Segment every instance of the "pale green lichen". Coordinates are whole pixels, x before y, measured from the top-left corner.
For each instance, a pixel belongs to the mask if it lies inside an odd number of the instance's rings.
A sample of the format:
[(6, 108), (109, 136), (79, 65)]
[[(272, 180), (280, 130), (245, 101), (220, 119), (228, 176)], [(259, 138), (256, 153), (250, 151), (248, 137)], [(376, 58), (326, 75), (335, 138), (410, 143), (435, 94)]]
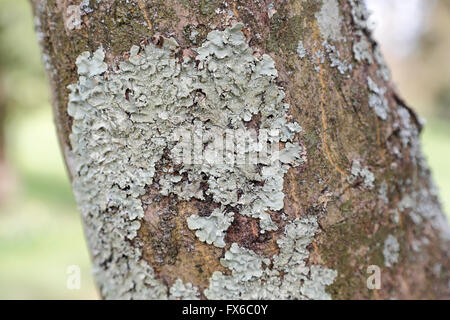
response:
[(359, 62), (367, 62), (368, 64), (372, 64), (373, 62), (373, 58), (370, 50), (370, 45), (365, 36), (361, 35), (361, 37), (359, 40), (354, 42), (353, 47), (353, 51), (355, 59)]
[(441, 206), (438, 200), (438, 192), (431, 178), (428, 176), (428, 183), (432, 186), (427, 186), (422, 182), (416, 186), (414, 190), (410, 192), (403, 191), (404, 195), (398, 204), (398, 210), (403, 213), (406, 213), (416, 225), (422, 225), (426, 222), (430, 222), (434, 229), (441, 231), (438, 233), (445, 239), (450, 239), (450, 229), (446, 217), (441, 208)]
[[(183, 200), (194, 198), (202, 200), (209, 194), (219, 205), (240, 208), (238, 213), (260, 219), (261, 232), (277, 229), (267, 210), (278, 211), (284, 209), (283, 177), (288, 169), (301, 163), (301, 147), (292, 140), (301, 127), (288, 119), (288, 104), (284, 103), (285, 92), (275, 83), (277, 73), (273, 59), (265, 54), (260, 61), (255, 57), (241, 30), (241, 23), (225, 30), (209, 32), (206, 43), (197, 49), (198, 55), (194, 61), (186, 57), (181, 61), (176, 60), (177, 42), (172, 39), (164, 39), (162, 48), (151, 44), (142, 49), (134, 45), (130, 50), (129, 59), (121, 63), (116, 71), (107, 72), (103, 49), (99, 48), (93, 55), (85, 51), (77, 59), (79, 81), (70, 86), (68, 113), (74, 119), (70, 138), (72, 150), (65, 153), (70, 159), (74, 193), (83, 216), (88, 240), (92, 254), (96, 279), (105, 298), (167, 298), (167, 286), (155, 278), (152, 267), (142, 260), (138, 242), (132, 245), (128, 240), (136, 237), (144, 211), (140, 197), (146, 193), (146, 187), (153, 184), (164, 195), (172, 194)], [(212, 160), (199, 163), (176, 163), (182, 141), (174, 138), (178, 129), (192, 130), (196, 126), (195, 135), (213, 131), (230, 129), (239, 132), (246, 130), (246, 123), (255, 115), (259, 116), (259, 129), (270, 133), (267, 141), (259, 142), (259, 146), (279, 140), (286, 142), (286, 147), (280, 151), (280, 162), (268, 157), (260, 157), (256, 163), (234, 164)], [(207, 150), (211, 141), (200, 139), (199, 150)], [(237, 156), (247, 156), (251, 150), (236, 148)], [(163, 174), (156, 175), (156, 165), (161, 166)], [(207, 190), (199, 188), (206, 180)]]
[(140, 260), (141, 254), (139, 249), (133, 247), (127, 239), (134, 239), (141, 224), (135, 219), (143, 217), (143, 209), (138, 197), (144, 194), (146, 182), (151, 178), (151, 174), (134, 165), (122, 160), (131, 157), (136, 157), (139, 152), (128, 137), (139, 132), (138, 129), (132, 130), (131, 123), (125, 113), (115, 106), (113, 99), (120, 103), (120, 98), (107, 94), (111, 87), (118, 83), (104, 81), (100, 74), (106, 71), (103, 49), (99, 48), (92, 57), (86, 52), (80, 55), (76, 60), (79, 78), (78, 83), (68, 86), (70, 90), (68, 112), (74, 118), (71, 136), (72, 151), (65, 151), (68, 156), (73, 179), (73, 189), (79, 208), (83, 215), (86, 235), (93, 256), (94, 268), (93, 272), (100, 287), (102, 295), (106, 298), (167, 298), (167, 287), (155, 278), (151, 266)]
[(375, 181), (375, 178), (373, 174), (367, 166), (363, 167), (361, 165), (360, 161), (356, 159), (352, 162), (351, 173), (352, 174), (347, 177), (347, 181), (352, 184), (359, 178), (361, 178), (363, 183), (364, 187), (368, 189), (372, 189), (374, 186), (373, 182)]
[(400, 130), (399, 133), (401, 139), (402, 147), (405, 148), (409, 147), (409, 152), (412, 162), (416, 163), (417, 159), (420, 158), (421, 148), (418, 128), (412, 121), (410, 113), (404, 106), (398, 105), (397, 110), (400, 122), (393, 125)]
[(341, 75), (342, 74), (346, 74), (347, 72), (351, 72), (353, 68), (352, 64), (347, 63), (346, 61), (342, 61), (341, 59), (341, 55), (339, 51), (335, 46), (331, 45), (326, 41), (325, 42), (324, 40), (323, 45), (327, 53), (330, 60), (330, 66), (334, 68), (337, 68)]
[(80, 76), (91, 77), (104, 73), (107, 69), (107, 65), (104, 61), (105, 55), (103, 48), (99, 48), (92, 56), (89, 52), (84, 52), (79, 56), (78, 56), (76, 60), (76, 64), (78, 69), (78, 73)]
[(317, 300), (330, 299), (330, 297), (325, 291), (326, 286), (332, 284), (337, 275), (336, 271), (316, 265), (312, 265), (310, 269), (310, 275), (308, 279), (306, 279), (301, 287), (301, 293), (306, 297), (313, 300)]
[(370, 77), (367, 77), (368, 85), (369, 89), (371, 92), (369, 95), (369, 107), (373, 109), (378, 117), (383, 120), (387, 120), (389, 111), (388, 102), (385, 96), (387, 90), (383, 87), (380, 88)]
[[(286, 225), (283, 235), (277, 242), (279, 249), (279, 254), (273, 256), (271, 260), (258, 255), (250, 250), (241, 248), (234, 244), (221, 261), (222, 265), (231, 269), (231, 275), (226, 275), (221, 272), (215, 272), (210, 280), (210, 287), (203, 292), (208, 299), (330, 299), (330, 295), (325, 290), (326, 286), (332, 284), (337, 275), (336, 271), (318, 265), (308, 266), (307, 261), (309, 254), (307, 247), (311, 244), (313, 237), (318, 230), (317, 217), (308, 217), (303, 219), (295, 219)], [(267, 266), (262, 268), (263, 264)]]
[(218, 247), (222, 248), (225, 247), (224, 236), (225, 236), (225, 232), (231, 224), (234, 219), (232, 212), (226, 213), (219, 209), (215, 209), (209, 216), (205, 217), (200, 217), (196, 215), (192, 215), (187, 218), (187, 222), (189, 229), (193, 230), (197, 230), (195, 234), (200, 240), (209, 244), (213, 244)]
[(392, 235), (388, 235), (384, 243), (383, 253), (385, 266), (390, 267), (391, 267), (397, 263), (398, 261), (399, 256), (400, 246), (397, 239)]
[(296, 51), (300, 58), (302, 59), (306, 56), (307, 52), (305, 48), (304, 47), (303, 42), (300, 40), (299, 40)]
[(360, 29), (364, 30), (369, 31), (368, 23), (367, 21), (369, 17), (369, 11), (368, 11), (364, 1), (362, 0), (348, 0), (349, 4), (350, 4), (353, 21)]
[(181, 279), (177, 279), (171, 287), (169, 291), (170, 293), (170, 299), (183, 300), (199, 300), (199, 295), (200, 295), (197, 287), (193, 286), (192, 283), (188, 283), (185, 285)]
[(369, 50), (369, 44), (365, 38), (364, 32), (370, 35), (372, 29), (368, 23), (368, 19), (370, 15), (364, 1), (360, 0), (348, 0), (351, 8), (351, 13), (353, 21), (359, 29), (356, 33), (360, 39), (360, 40), (354, 43), (353, 49), (355, 57), (358, 61), (366, 61), (371, 64), (374, 58), (375, 61), (378, 65), (377, 75), (385, 81), (390, 81), (390, 72), (380, 50), (379, 45), (374, 44), (373, 51), (373, 58)]
[(337, 41), (342, 38), (341, 32), (342, 18), (340, 14), (339, 8), (339, 4), (337, 0), (323, 0), (322, 6), (320, 11), (316, 15), (317, 20), (318, 24), (322, 37), (326, 40), (330, 40)]
[(374, 47), (374, 56), (375, 60), (379, 67), (380, 68), (376, 71), (377, 75), (385, 81), (389, 81), (391, 76), (390, 71), (378, 45)]
[(255, 279), (261, 277), (263, 273), (262, 266), (263, 263), (267, 264), (271, 261), (269, 259), (265, 259), (258, 255), (252, 251), (244, 248), (239, 247), (236, 243), (233, 243), (230, 248), (225, 254), (224, 258), (221, 260), (221, 264), (225, 267), (229, 268), (232, 272), (232, 276), (239, 281), (247, 281), (251, 279)]

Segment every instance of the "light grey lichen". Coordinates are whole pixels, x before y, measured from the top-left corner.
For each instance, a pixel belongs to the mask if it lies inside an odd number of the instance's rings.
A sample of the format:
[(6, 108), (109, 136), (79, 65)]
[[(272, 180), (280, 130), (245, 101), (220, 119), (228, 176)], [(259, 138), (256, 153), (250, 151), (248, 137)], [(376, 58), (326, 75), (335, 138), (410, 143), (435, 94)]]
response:
[(384, 243), (383, 253), (385, 266), (390, 267), (394, 265), (398, 262), (400, 247), (397, 238), (392, 235), (388, 235)]
[(82, 0), (79, 7), (80, 7), (80, 9), (81, 15), (85, 15), (93, 12), (94, 10), (90, 7), (90, 3), (89, 0)]
[(388, 184), (385, 182), (387, 181), (383, 181), (380, 186), (379, 190), (378, 191), (378, 198), (382, 200), (385, 204), (387, 204), (389, 203), (389, 199), (387, 195), (388, 189)]
[(68, 5), (66, 11), (63, 16), (64, 18), (64, 24), (66, 29), (69, 30), (80, 29), (82, 24), (80, 7), (77, 5)]
[(375, 178), (373, 174), (367, 166), (362, 167), (361, 164), (359, 160), (356, 159), (352, 161), (351, 173), (352, 174), (347, 177), (347, 181), (352, 184), (359, 178), (361, 178), (363, 182), (364, 187), (368, 189), (372, 189), (374, 186), (373, 182), (375, 181)]
[(98, 50), (96, 50), (92, 56), (89, 52), (84, 52), (79, 56), (78, 56), (76, 60), (76, 64), (78, 69), (78, 74), (85, 77), (90, 78), (99, 75), (103, 73), (107, 70), (107, 64), (104, 62), (105, 54), (101, 46)]
[(341, 75), (342, 74), (346, 74), (347, 72), (351, 72), (353, 68), (352, 64), (341, 60), (341, 55), (339, 51), (335, 46), (330, 44), (326, 41), (325, 42), (324, 40), (323, 45), (327, 53), (330, 60), (330, 66), (334, 68), (337, 68)]
[(372, 65), (374, 59), (378, 65), (377, 76), (381, 78), (385, 81), (390, 81), (390, 72), (380, 50), (379, 45), (374, 44), (373, 49), (373, 58), (370, 49), (369, 43), (366, 39), (365, 33), (370, 36), (372, 30), (368, 22), (370, 14), (363, 0), (348, 0), (351, 8), (351, 13), (353, 21), (359, 29), (356, 33), (360, 40), (354, 42), (353, 48), (354, 56), (357, 61), (365, 61)]
[(363, 62), (364, 61), (370, 64), (374, 63), (373, 62), (373, 58), (370, 49), (370, 45), (365, 36), (361, 35), (360, 39), (359, 40), (354, 42), (353, 47), (353, 51), (355, 59), (359, 62)]
[(313, 300), (317, 300), (330, 299), (330, 296), (326, 294), (324, 296), (326, 286), (332, 284), (337, 275), (336, 271), (316, 265), (312, 265), (310, 269), (310, 277), (305, 280), (301, 288), (301, 293), (306, 297)]
[(248, 249), (239, 247), (236, 243), (233, 243), (230, 248), (225, 254), (224, 258), (220, 261), (223, 266), (229, 268), (232, 272), (232, 276), (238, 281), (247, 281), (253, 278), (257, 278), (261, 277), (263, 273), (262, 264), (269, 264), (270, 260), (269, 259), (265, 259)]
[(430, 222), (433, 228), (440, 231), (441, 236), (446, 239), (450, 239), (450, 229), (446, 217), (441, 208), (437, 195), (437, 191), (431, 178), (428, 178), (431, 185), (431, 187), (422, 185), (423, 183), (417, 186), (415, 190), (408, 192), (404, 191), (404, 195), (397, 205), (400, 212), (408, 214), (411, 220), (417, 225), (421, 225), (426, 222)]
[(215, 209), (209, 216), (205, 217), (200, 217), (196, 215), (192, 215), (187, 218), (187, 222), (189, 229), (193, 230), (197, 230), (195, 234), (199, 239), (200, 241), (205, 242), (209, 244), (213, 244), (218, 247), (222, 248), (225, 247), (224, 236), (225, 236), (225, 232), (231, 224), (234, 219), (232, 212), (226, 213), (219, 209)]
[(195, 29), (193, 29), (190, 34), (189, 37), (189, 38), (194, 44), (197, 43), (197, 37), (199, 34), (199, 32)]
[[(226, 259), (221, 261), (222, 265), (231, 269), (231, 275), (226, 275), (218, 271), (214, 272), (210, 280), (209, 288), (204, 291), (205, 296), (210, 299), (331, 299), (330, 295), (325, 290), (326, 286), (332, 284), (337, 275), (336, 271), (317, 265), (308, 266), (307, 261), (309, 254), (308, 248), (318, 228), (317, 217), (309, 217), (302, 219), (296, 219), (288, 223), (285, 227), (283, 235), (277, 242), (279, 249), (279, 254), (272, 257), (271, 262), (248, 249), (240, 248), (234, 244), (226, 254)], [(246, 267), (247, 263), (252, 267)], [(262, 268), (263, 264), (267, 266)]]
[[(303, 42), (300, 40), (297, 47), (297, 53), (302, 60), (305, 56), (309, 56), (309, 61), (313, 64), (316, 71), (319, 72), (321, 67), (321, 65), (325, 63), (327, 56), (330, 63), (330, 67), (335, 68), (339, 71), (340, 74), (344, 75), (347, 73), (351, 72), (354, 66), (341, 58), (341, 54), (339, 50), (327, 40), (325, 40), (320, 44), (316, 42), (313, 43), (313, 47), (317, 50), (313, 50), (315, 54), (308, 54), (308, 52), (303, 46)], [(351, 76), (348, 73), (345, 77), (349, 78)]]
[(320, 11), (316, 13), (316, 17), (321, 35), (326, 40), (330, 40), (337, 41), (342, 39), (341, 31), (342, 19), (339, 8), (339, 4), (337, 0), (323, 0), (322, 5)]
[(382, 87), (381, 89), (370, 77), (367, 77), (368, 85), (369, 89), (371, 92), (369, 95), (369, 107), (373, 109), (378, 117), (383, 120), (387, 120), (389, 111), (388, 102), (385, 96), (386, 92), (386, 88)]
[(376, 45), (374, 49), (374, 56), (375, 60), (379, 67), (379, 68), (376, 72), (378, 77), (382, 78), (385, 82), (389, 81), (391, 76), (390, 71), (384, 58), (378, 45)]
[[(92, 253), (95, 276), (104, 298), (166, 298), (168, 294), (167, 286), (155, 278), (152, 267), (142, 260), (138, 242), (133, 245), (128, 240), (135, 239), (144, 211), (140, 197), (146, 193), (146, 187), (153, 184), (164, 194), (172, 194), (184, 200), (210, 195), (217, 204), (240, 208), (238, 213), (260, 219), (261, 232), (278, 229), (267, 211), (279, 211), (284, 208), (283, 178), (288, 169), (301, 163), (301, 147), (292, 140), (301, 127), (288, 120), (289, 105), (283, 102), (286, 93), (276, 83), (277, 71), (271, 57), (265, 54), (260, 61), (255, 57), (241, 30), (241, 23), (225, 30), (210, 32), (204, 44), (197, 49), (198, 55), (194, 61), (186, 57), (181, 61), (176, 60), (174, 53), (178, 44), (172, 39), (165, 39), (161, 48), (150, 44), (142, 49), (136, 45), (131, 48), (128, 60), (121, 62), (116, 71), (107, 71), (103, 49), (99, 48), (93, 55), (83, 52), (76, 61), (78, 69), (78, 81), (70, 86), (68, 113), (74, 119), (70, 138), (72, 150), (65, 153), (71, 158), (74, 194), (83, 217), (88, 241)], [(281, 137), (269, 136), (268, 145), (276, 138), (286, 142), (286, 150), (280, 150), (281, 161), (273, 161), (268, 157), (259, 158), (257, 163), (235, 164), (219, 162), (186, 163), (174, 171), (181, 141), (174, 138), (177, 129), (192, 130), (193, 124), (199, 129), (194, 134), (220, 129), (245, 130), (246, 124), (253, 115), (259, 115), (259, 128), (279, 133)], [(200, 150), (207, 149), (211, 141), (207, 139), (200, 144)], [(206, 178), (207, 190), (201, 193), (199, 185)], [(157, 174), (157, 164), (166, 169), (165, 174)], [(241, 156), (249, 154), (248, 150), (236, 149)], [(307, 256), (307, 250), (303, 249), (302, 259)]]
[(364, 1), (362, 0), (348, 0), (349, 3), (351, 8), (351, 13), (353, 20), (353, 21), (359, 28), (363, 30), (370, 31), (368, 24), (369, 12)]
[(193, 286), (192, 283), (188, 283), (185, 285), (181, 279), (177, 279), (171, 287), (169, 291), (170, 293), (170, 299), (183, 300), (199, 300), (199, 296), (200, 294), (197, 287)]
[(306, 56), (307, 52), (305, 48), (304, 47), (303, 42), (300, 40), (299, 40), (296, 51), (297, 51), (297, 53), (302, 60), (305, 56)]
[(399, 123), (394, 123), (395, 128), (399, 129), (399, 133), (403, 149), (409, 147), (409, 152), (412, 162), (416, 163), (421, 156), (421, 147), (419, 135), (419, 131), (417, 125), (413, 123), (410, 113), (404, 106), (398, 105), (397, 107), (397, 111), (399, 118)]
[(391, 211), (392, 219), (397, 226), (400, 222), (400, 214), (398, 210), (396, 209), (394, 209)]
[(68, 5), (63, 15), (64, 23), (66, 29), (70, 31), (76, 29), (80, 29), (82, 24), (82, 17), (88, 14), (93, 12), (93, 10), (90, 6), (89, 0), (82, 0), (79, 5)]

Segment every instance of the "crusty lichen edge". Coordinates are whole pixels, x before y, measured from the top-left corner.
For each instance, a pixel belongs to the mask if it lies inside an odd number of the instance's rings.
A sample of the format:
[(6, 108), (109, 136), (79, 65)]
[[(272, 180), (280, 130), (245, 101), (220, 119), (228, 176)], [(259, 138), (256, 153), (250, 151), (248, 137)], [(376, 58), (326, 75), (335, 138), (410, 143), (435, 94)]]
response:
[[(170, 290), (158, 279), (150, 265), (141, 259), (141, 251), (127, 240), (135, 237), (144, 213), (139, 197), (145, 193), (145, 187), (152, 183), (155, 173), (155, 164), (162, 159), (163, 147), (177, 147), (168, 140), (174, 128), (183, 124), (200, 113), (216, 126), (230, 125), (219, 122), (225, 118), (236, 128), (242, 128), (252, 115), (261, 113), (261, 126), (280, 131), (281, 139), (288, 147), (282, 164), (277, 166), (265, 163), (266, 174), (258, 176), (255, 168), (219, 168), (185, 167), (182, 172), (189, 174), (188, 183), (193, 183), (200, 172), (209, 174), (210, 182), (220, 183), (232, 179), (245, 190), (248, 200), (243, 204), (232, 196), (223, 198), (224, 192), (209, 191), (215, 200), (223, 207), (241, 204), (244, 209), (241, 213), (260, 219), (261, 231), (277, 229), (264, 209), (279, 210), (283, 208), (283, 177), (288, 168), (301, 162), (301, 147), (293, 140), (300, 127), (288, 121), (288, 105), (283, 102), (285, 92), (274, 83), (277, 75), (273, 60), (267, 55), (257, 60), (242, 33), (242, 23), (221, 31), (214, 30), (208, 34), (208, 39), (197, 51), (198, 67), (188, 58), (179, 66), (171, 56), (177, 45), (174, 39), (165, 39), (162, 49), (150, 44), (142, 51), (136, 46), (131, 47), (129, 61), (121, 62), (118, 72), (107, 72), (103, 49), (99, 48), (92, 56), (89, 52), (83, 52), (76, 61), (79, 78), (77, 83), (70, 86), (68, 112), (74, 118), (70, 138), (73, 150), (65, 150), (72, 171), (74, 191), (78, 205), (83, 215), (86, 232), (94, 263), (94, 273), (104, 298), (191, 298), (198, 295), (195, 287), (177, 280)], [(310, 252), (306, 249), (317, 230), (317, 218), (309, 217), (301, 220), (297, 219), (286, 224), (283, 237), (277, 241), (281, 252), (272, 258), (262, 257), (251, 251), (233, 244), (220, 263), (232, 270), (231, 276), (216, 271), (210, 281), (210, 286), (203, 294), (208, 298), (305, 298), (326, 299), (331, 297), (325, 292), (325, 286), (331, 284), (338, 273), (325, 267), (305, 265)], [(200, 88), (205, 95), (206, 102), (217, 108), (209, 112), (207, 108), (193, 110), (193, 92)], [(251, 185), (249, 178), (264, 180), (266, 189)], [(222, 88), (229, 88), (232, 82), (239, 89), (237, 98)], [(224, 108), (216, 90), (230, 94), (225, 100), (228, 108)], [(245, 110), (238, 97), (244, 97), (246, 105)], [(164, 133), (155, 138), (156, 127)], [(253, 260), (252, 268), (247, 269), (245, 263)], [(132, 97), (126, 95), (124, 91), (131, 88)], [(262, 262), (273, 266), (262, 268)], [(172, 188), (170, 192), (177, 193), (178, 188)], [(167, 113), (175, 116), (168, 120)], [(197, 192), (186, 197), (195, 197)]]

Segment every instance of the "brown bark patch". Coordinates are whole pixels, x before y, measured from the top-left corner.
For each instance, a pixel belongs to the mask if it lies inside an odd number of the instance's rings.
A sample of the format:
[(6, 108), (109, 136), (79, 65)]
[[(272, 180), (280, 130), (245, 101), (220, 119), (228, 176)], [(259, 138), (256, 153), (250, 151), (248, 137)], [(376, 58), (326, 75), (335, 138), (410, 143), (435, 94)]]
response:
[(201, 289), (208, 287), (210, 278), (214, 271), (226, 271), (219, 263), (224, 250), (199, 241), (194, 232), (187, 228), (186, 218), (194, 213), (201, 216), (209, 215), (218, 205), (214, 203), (195, 200), (185, 201), (178, 201), (175, 196), (161, 196), (156, 188), (152, 188), (147, 195), (142, 198), (143, 203), (146, 204), (145, 216), (141, 223), (141, 227), (137, 234), (142, 246), (143, 257), (154, 269), (159, 278), (170, 286), (178, 278), (182, 279), (185, 283), (189, 282)]

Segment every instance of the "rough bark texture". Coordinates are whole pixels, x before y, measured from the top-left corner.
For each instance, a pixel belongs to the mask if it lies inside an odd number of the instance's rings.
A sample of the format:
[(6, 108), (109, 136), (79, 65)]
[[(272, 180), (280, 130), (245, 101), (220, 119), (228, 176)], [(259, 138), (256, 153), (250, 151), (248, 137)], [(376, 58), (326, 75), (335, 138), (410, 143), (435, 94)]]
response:
[[(235, 291), (235, 298), (296, 298), (371, 299), (450, 298), (450, 284), (447, 222), (444, 217), (425, 161), (420, 152), (419, 133), (422, 125), (413, 111), (398, 97), (389, 81), (389, 73), (365, 23), (366, 13), (359, 0), (319, 1), (312, 0), (280, 1), (249, 0), (235, 1), (132, 0), (128, 1), (33, 0), (37, 29), (51, 84), (55, 117), (59, 138), (84, 217), (101, 295), (106, 298), (205, 298), (224, 297)], [(284, 102), (290, 106), (286, 119), (303, 127), (291, 141), (302, 149), (297, 165), (288, 165), (283, 177), (284, 204), (280, 210), (265, 208), (277, 229), (262, 232), (259, 218), (242, 214), (240, 206), (221, 203), (208, 193), (210, 187), (208, 177), (201, 183), (200, 196), (183, 198), (174, 192), (162, 193), (161, 178), (167, 156), (162, 156), (145, 188), (138, 196), (144, 216), (122, 218), (124, 224), (138, 221), (136, 235), (118, 235), (115, 229), (91, 223), (93, 209), (100, 216), (120, 217), (125, 214), (121, 205), (106, 205), (102, 209), (85, 207), (89, 197), (79, 183), (89, 172), (78, 167), (72, 154), (74, 139), (69, 136), (78, 123), (68, 112), (69, 92), (80, 89), (82, 76), (106, 84), (124, 71), (118, 67), (120, 61), (126, 61), (147, 47), (170, 51), (176, 61), (197, 57), (195, 49), (210, 41), (214, 30), (238, 36), (242, 32), (257, 64), (267, 55), (274, 63), (276, 74), (268, 85), (285, 92)], [(233, 221), (225, 230), (224, 247), (202, 242), (187, 222), (190, 216), (208, 217), (217, 208), (233, 216)], [(82, 74), (75, 61), (85, 51), (92, 54), (97, 51), (98, 71)], [(367, 269), (371, 264), (381, 267), (381, 289), (372, 291), (367, 286)], [(280, 260), (289, 248), (299, 270), (295, 275)], [(132, 256), (125, 254), (119, 259), (117, 240), (138, 251)], [(101, 242), (109, 249), (105, 258), (99, 250), (95, 232), (101, 232)], [(245, 125), (259, 129), (261, 115), (255, 114)], [(88, 69), (95, 67), (89, 55), (85, 55)], [(179, 46), (168, 47), (169, 38), (175, 39)], [(129, 102), (131, 92), (124, 88), (124, 98)], [(100, 160), (95, 165), (99, 173), (103, 165)], [(125, 183), (124, 192), (135, 187)], [(269, 270), (277, 270), (277, 275), (268, 275)], [(171, 167), (170, 172), (177, 172), (181, 168)], [(102, 52), (106, 54), (104, 66)]]

